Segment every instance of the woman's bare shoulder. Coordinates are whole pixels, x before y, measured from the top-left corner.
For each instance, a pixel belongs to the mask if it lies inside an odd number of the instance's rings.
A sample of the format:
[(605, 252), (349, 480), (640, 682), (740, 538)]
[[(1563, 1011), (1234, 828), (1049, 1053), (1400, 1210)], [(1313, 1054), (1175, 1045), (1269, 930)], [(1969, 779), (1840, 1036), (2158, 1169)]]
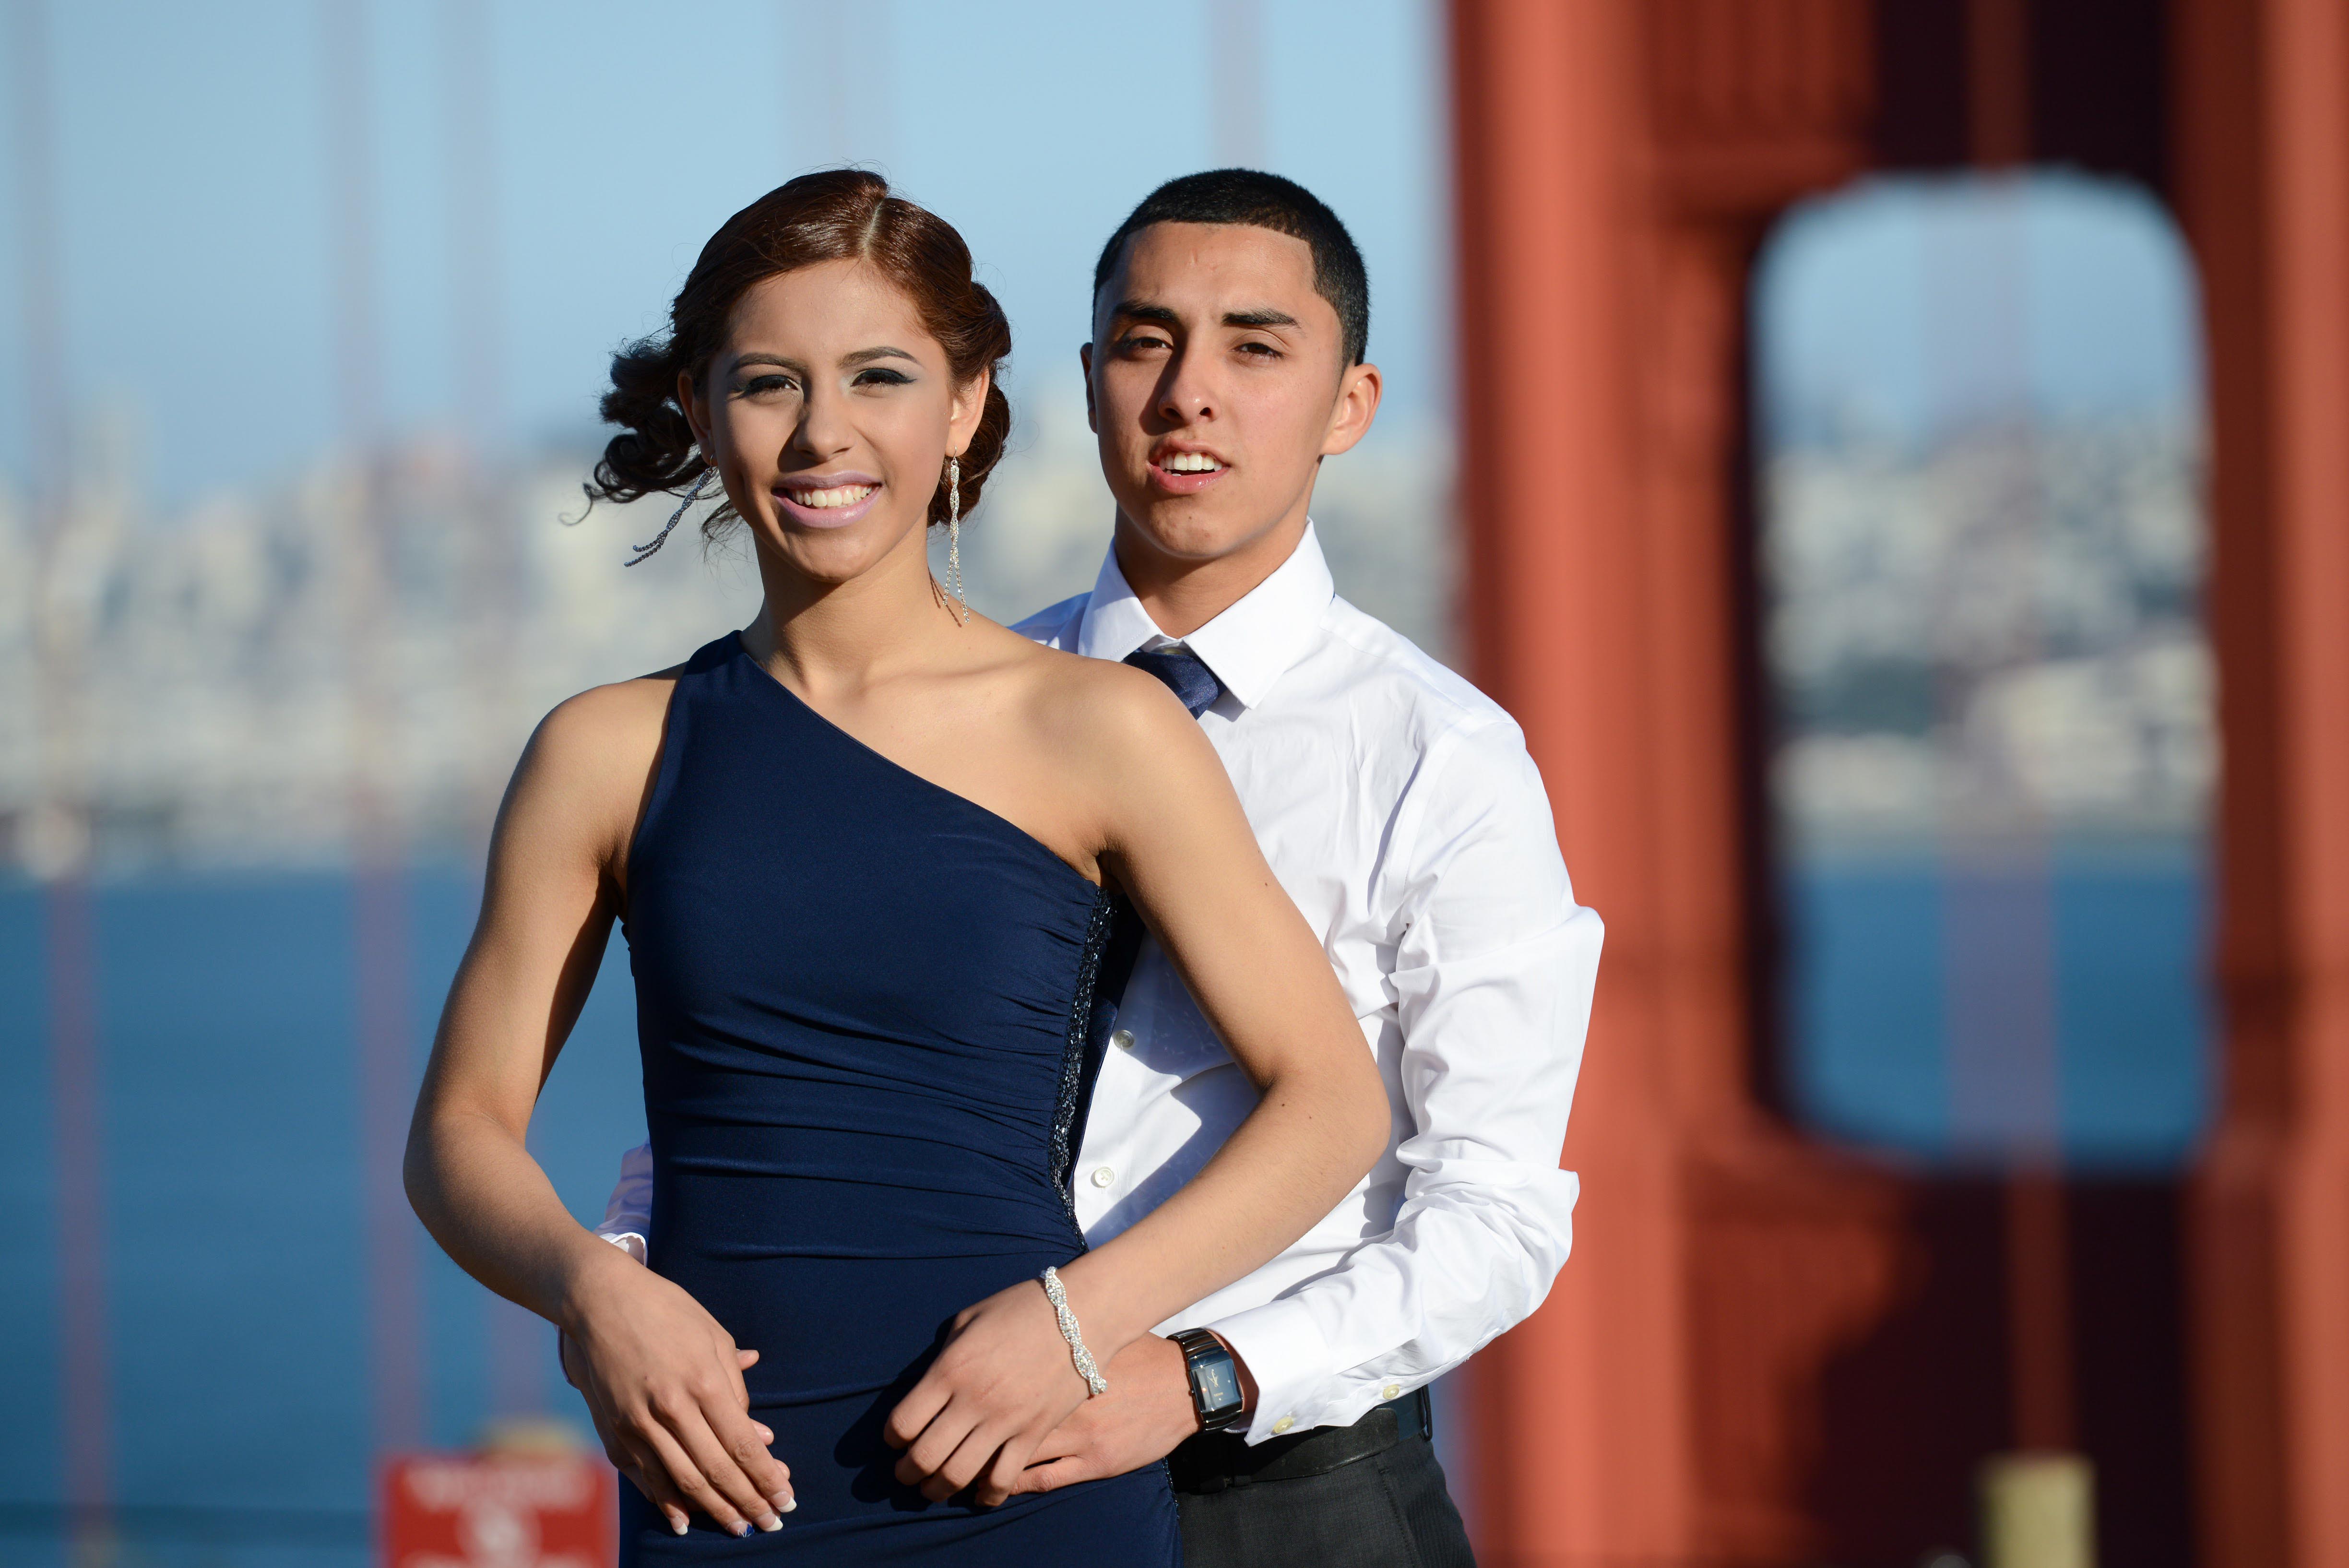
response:
[(1145, 672), (1119, 662), (1039, 648), (1030, 673), (1032, 710), (1053, 743), (1095, 762), (1111, 763), (1164, 753), (1170, 747), (1185, 752), (1205, 745), (1192, 715), (1161, 681)]
[(529, 787), (565, 796), (608, 796), (632, 810), (659, 749), (668, 701), (683, 666), (593, 688), (561, 701), (541, 722), (529, 742), (517, 773), (517, 788)]

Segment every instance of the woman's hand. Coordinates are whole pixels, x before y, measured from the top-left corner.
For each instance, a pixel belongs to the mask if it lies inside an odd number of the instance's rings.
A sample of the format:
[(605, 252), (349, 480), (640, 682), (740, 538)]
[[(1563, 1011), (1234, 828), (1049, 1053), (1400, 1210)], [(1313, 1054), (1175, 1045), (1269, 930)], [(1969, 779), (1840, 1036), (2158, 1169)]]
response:
[[(998, 1498), (1013, 1490), (1037, 1446), (1086, 1398), (1090, 1390), (1076, 1368), (1040, 1282), (1030, 1280), (999, 1292), (959, 1314), (936, 1360), (893, 1411), (883, 1430), (887, 1442), (905, 1451), (895, 1469), (897, 1479), (938, 1502), (978, 1483)], [(1096, 1356), (1106, 1362), (1116, 1345), (1094, 1346)]]
[[(1165, 1458), (1176, 1446), (1201, 1430), (1183, 1349), (1171, 1340), (1147, 1333), (1127, 1346), (1103, 1372), (1112, 1392), (1082, 1403), (1037, 1449), (1013, 1492), (1047, 1492), (1083, 1481), (1124, 1474)], [(976, 1501), (992, 1507), (1006, 1501), (1006, 1494), (982, 1485)], [(1244, 1387), (1252, 1405), (1255, 1386), (1239, 1363)]]
[(757, 1361), (756, 1351), (739, 1349), (722, 1326), (685, 1291), (614, 1251), (610, 1264), (598, 1270), (565, 1324), (565, 1368), (586, 1399), (597, 1431), (615, 1467), (639, 1487), (680, 1535), (688, 1529), (687, 1506), (698, 1507), (732, 1534), (781, 1529), (781, 1514), (795, 1508), (787, 1468), (769, 1452), (772, 1432), (750, 1417), (742, 1371)]

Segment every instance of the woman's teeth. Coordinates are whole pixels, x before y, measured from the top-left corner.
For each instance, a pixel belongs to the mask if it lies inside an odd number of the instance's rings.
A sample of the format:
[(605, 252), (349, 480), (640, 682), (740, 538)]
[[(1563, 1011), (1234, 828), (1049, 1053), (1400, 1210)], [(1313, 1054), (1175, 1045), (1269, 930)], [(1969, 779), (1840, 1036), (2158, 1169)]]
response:
[(1201, 472), (1219, 471), (1224, 465), (1217, 461), (1205, 454), (1180, 453), (1169, 457), (1160, 466), (1169, 472)]
[(872, 485), (844, 485), (830, 488), (792, 493), (792, 499), (800, 505), (818, 509), (829, 509), (854, 505), (869, 496), (878, 487)]

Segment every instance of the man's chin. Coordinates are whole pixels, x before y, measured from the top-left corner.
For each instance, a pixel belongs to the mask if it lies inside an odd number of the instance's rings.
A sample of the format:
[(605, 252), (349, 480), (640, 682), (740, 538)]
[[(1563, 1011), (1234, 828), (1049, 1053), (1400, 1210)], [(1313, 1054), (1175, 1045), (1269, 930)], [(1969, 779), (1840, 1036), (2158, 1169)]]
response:
[(1156, 553), (1172, 561), (1197, 564), (1222, 558), (1249, 545), (1268, 530), (1255, 510), (1235, 503), (1239, 497), (1155, 497), (1141, 507), (1121, 506), (1123, 520)]

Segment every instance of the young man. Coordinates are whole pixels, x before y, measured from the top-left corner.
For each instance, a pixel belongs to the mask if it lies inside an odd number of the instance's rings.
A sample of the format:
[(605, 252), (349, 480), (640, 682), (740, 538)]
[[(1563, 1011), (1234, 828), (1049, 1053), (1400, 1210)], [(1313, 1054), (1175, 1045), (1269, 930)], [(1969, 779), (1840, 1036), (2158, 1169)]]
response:
[[(1096, 266), (1093, 340), (1081, 354), (1104, 473), (1118, 507), (1112, 544), (1094, 587), (1020, 624), (1048, 646), (1148, 667), (1189, 703), (1224, 761), (1276, 875), (1318, 931), (1380, 1065), (1394, 1116), (1389, 1154), (1344, 1203), (1279, 1258), (1130, 1346), (1106, 1369), (1109, 1394), (1085, 1402), (1038, 1453), (1020, 1490), (1042, 1490), (1168, 1459), (1192, 1567), (1469, 1563), (1468, 1543), (1432, 1451), (1424, 1386), (1535, 1310), (1567, 1257), (1578, 1180), (1558, 1165), (1601, 943), (1598, 916), (1575, 905), (1540, 780), (1508, 715), (1392, 630), (1337, 597), (1308, 512), (1320, 461), (1353, 447), (1372, 424), (1382, 383), (1366, 356), (1369, 290), (1360, 254), (1334, 213), (1290, 181), (1229, 169), (1162, 185), (1112, 235)], [(1123, 1230), (1206, 1163), (1256, 1098), (1154, 942), (1142, 937), (1098, 1063), (1072, 1180), (1079, 1222), (1095, 1243)], [(640, 1252), (650, 1182), (636, 1151), (602, 1232)]]

